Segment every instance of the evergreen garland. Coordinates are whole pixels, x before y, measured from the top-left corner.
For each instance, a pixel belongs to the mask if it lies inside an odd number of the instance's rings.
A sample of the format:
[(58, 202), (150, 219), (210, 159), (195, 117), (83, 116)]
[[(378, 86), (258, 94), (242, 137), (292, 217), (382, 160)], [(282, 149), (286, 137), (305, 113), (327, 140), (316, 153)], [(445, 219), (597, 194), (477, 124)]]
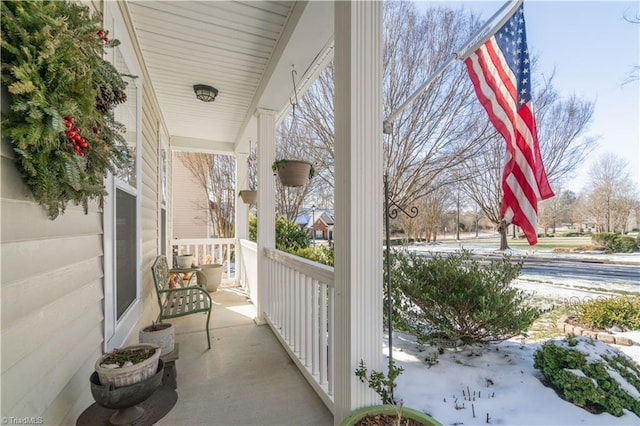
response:
[(89, 200), (96, 199), (102, 207), (105, 192), (104, 181), (107, 171), (113, 172), (127, 163), (130, 155), (123, 136), (123, 126), (115, 121), (112, 110), (118, 104), (126, 101), (126, 83), (113, 65), (103, 59), (104, 48), (118, 46), (118, 40), (109, 40), (107, 32), (101, 29), (101, 18), (87, 7), (71, 1), (1, 1), (1, 81), (10, 94), (10, 109), (3, 114), (2, 129), (13, 147), (17, 167), (39, 203), (46, 207), (49, 217), (54, 220), (63, 211), (69, 201), (82, 206), (87, 214)]

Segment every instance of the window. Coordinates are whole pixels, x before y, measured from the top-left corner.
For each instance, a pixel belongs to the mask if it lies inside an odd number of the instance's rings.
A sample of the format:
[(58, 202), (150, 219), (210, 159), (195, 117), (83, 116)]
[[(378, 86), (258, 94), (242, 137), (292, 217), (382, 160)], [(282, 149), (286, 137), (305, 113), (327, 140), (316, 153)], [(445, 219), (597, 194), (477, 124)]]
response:
[(159, 134), (158, 153), (158, 203), (159, 207), (158, 226), (158, 242), (159, 246), (157, 252), (159, 254), (167, 255), (168, 242), (167, 239), (167, 213), (168, 191), (168, 144), (164, 132), (160, 130)]
[(126, 127), (125, 137), (128, 147), (126, 165), (117, 171), (116, 175), (109, 175), (106, 180), (107, 196), (105, 201), (104, 216), (104, 263), (105, 267), (104, 282), (105, 295), (104, 306), (105, 350), (110, 350), (123, 345), (138, 320), (142, 310), (141, 296), (141, 256), (140, 235), (141, 211), (140, 174), (142, 86), (138, 64), (131, 49), (132, 45), (124, 26), (117, 3), (106, 2), (105, 7), (105, 27), (109, 29), (113, 37), (119, 39), (122, 44), (112, 49), (107, 49), (108, 58), (120, 73), (127, 76), (127, 101), (115, 108), (114, 115), (116, 120)]

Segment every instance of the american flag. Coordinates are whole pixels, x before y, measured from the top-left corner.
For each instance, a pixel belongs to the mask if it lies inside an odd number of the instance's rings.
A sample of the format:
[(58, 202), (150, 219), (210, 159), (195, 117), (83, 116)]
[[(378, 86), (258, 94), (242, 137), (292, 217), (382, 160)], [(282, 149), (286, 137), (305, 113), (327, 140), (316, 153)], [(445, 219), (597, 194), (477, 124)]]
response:
[(502, 178), (503, 199), (502, 204), (502, 216), (506, 224), (512, 223), (522, 228), (530, 245), (537, 244), (537, 201), (552, 197), (554, 194), (549, 184), (541, 157), (532, 103), (529, 55), (526, 38), (523, 6), (521, 3), (489, 37), (464, 60), (479, 100), (489, 115), (489, 119), (506, 141), (507, 149), (506, 161)]

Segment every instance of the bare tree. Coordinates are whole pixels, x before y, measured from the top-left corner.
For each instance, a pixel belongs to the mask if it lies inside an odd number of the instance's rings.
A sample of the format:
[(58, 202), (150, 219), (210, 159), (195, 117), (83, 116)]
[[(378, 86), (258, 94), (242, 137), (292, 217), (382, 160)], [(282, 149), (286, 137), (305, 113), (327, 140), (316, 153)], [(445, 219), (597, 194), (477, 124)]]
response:
[(203, 197), (207, 202), (210, 221), (212, 225), (213, 235), (219, 238), (232, 237), (234, 233), (233, 215), (235, 203), (235, 160), (232, 156), (200, 153), (178, 153), (178, 157), (189, 171), (202, 190)]
[[(627, 84), (636, 81), (640, 79), (640, 65), (636, 65), (630, 72), (628, 77), (625, 79), (624, 84)], [(640, 24), (640, 14), (637, 14), (633, 17), (625, 16), (624, 19), (628, 22), (634, 24)]]
[[(449, 68), (418, 97), (415, 102), (395, 119), (393, 133), (385, 138), (385, 167), (388, 174), (391, 198), (400, 205), (409, 205), (444, 185), (465, 181), (465, 191), (501, 233), (501, 249), (507, 249), (507, 224), (501, 220), (501, 179), (505, 143), (498, 137), (477, 100), (470, 79), (461, 63)], [(383, 58), (384, 73), (383, 82), (385, 115), (389, 115), (406, 99), (471, 35), (478, 25), (477, 18), (461, 9), (433, 8), (420, 15), (410, 2), (386, 2), (384, 12), (385, 36)], [(551, 77), (534, 86), (540, 90), (534, 99), (542, 153), (550, 181), (554, 183), (566, 178), (585, 157), (594, 140), (583, 136), (593, 112), (593, 104), (576, 97), (561, 99), (553, 87)], [(334, 141), (333, 136), (333, 66), (328, 66), (302, 100), (301, 121), (309, 131), (310, 152), (315, 154), (317, 164), (327, 171), (328, 181), (333, 182)], [(472, 182), (469, 177), (476, 175)]]
[(438, 186), (438, 188), (412, 203), (412, 207), (417, 207), (419, 213), (414, 219), (403, 215), (397, 217), (408, 238), (412, 238), (417, 240), (422, 239), (428, 242), (436, 241), (440, 229), (447, 224), (448, 214), (455, 205), (455, 197), (452, 197), (451, 188), (444, 186)]
[[(476, 120), (480, 107), (473, 99), (473, 89), (462, 63), (448, 69), (429, 86), (408, 109), (396, 118), (392, 135), (385, 137), (385, 168), (389, 176), (390, 196), (400, 205), (407, 205), (423, 197), (436, 188), (435, 183), (446, 184), (451, 177), (445, 171), (471, 156), (487, 142), (488, 122)], [(383, 58), (384, 112), (388, 115), (413, 93), (471, 34), (478, 25), (477, 19), (461, 9), (433, 8), (421, 15), (417, 13), (414, 4), (407, 2), (386, 2), (384, 8), (384, 26), (385, 36)], [(326, 68), (301, 101), (300, 116), (312, 139), (316, 161), (321, 168), (327, 170), (327, 179), (333, 186), (334, 143), (333, 78), (334, 69), (332, 65)]]
[(624, 159), (613, 154), (608, 153), (596, 160), (590, 168), (590, 190), (587, 195), (586, 206), (588, 214), (594, 219), (600, 231), (609, 232), (625, 232), (628, 220), (632, 211), (636, 209), (639, 202), (638, 188), (634, 185), (628, 170), (628, 164)]
[(463, 190), (470, 199), (474, 201), (482, 213), (491, 223), (495, 225), (500, 233), (501, 238), (500, 249), (504, 250), (508, 248), (507, 237), (507, 224), (503, 221), (501, 212), (502, 192), (501, 184), (502, 168), (505, 158), (505, 150), (502, 142), (496, 136), (496, 140), (485, 148), (482, 152), (466, 162), (466, 167), (475, 171), (473, 178), (464, 180), (461, 183)]
[(596, 143), (596, 138), (584, 136), (593, 117), (594, 103), (573, 95), (566, 99), (561, 99), (553, 84), (554, 75), (551, 76), (539, 82), (536, 87), (540, 89), (534, 100), (534, 106), (541, 152), (549, 182), (555, 185), (562, 185), (565, 180), (571, 177), (577, 166), (581, 164)]
[(556, 233), (556, 227), (564, 222), (568, 223), (573, 221), (572, 216), (572, 212), (578, 196), (572, 191), (566, 190), (560, 192), (554, 197), (540, 202), (539, 206), (538, 223), (543, 228), (545, 236), (550, 228), (552, 229), (552, 233)]
[[(584, 136), (593, 115), (593, 103), (573, 96), (567, 99), (560, 98), (552, 83), (553, 76), (538, 82), (533, 86), (542, 89), (533, 97), (541, 152), (548, 178), (552, 186), (561, 186), (564, 179), (570, 177), (577, 166), (582, 163), (596, 142), (594, 138)], [(502, 168), (505, 162), (505, 153), (504, 142), (496, 133), (491, 145), (487, 145), (483, 153), (466, 162), (466, 168), (478, 171), (476, 177), (463, 181), (463, 186), (468, 195), (478, 204), (485, 215), (496, 227), (501, 236), (500, 250), (506, 250), (508, 246), (507, 236), (508, 226), (502, 219), (501, 208), (503, 195), (501, 186)]]

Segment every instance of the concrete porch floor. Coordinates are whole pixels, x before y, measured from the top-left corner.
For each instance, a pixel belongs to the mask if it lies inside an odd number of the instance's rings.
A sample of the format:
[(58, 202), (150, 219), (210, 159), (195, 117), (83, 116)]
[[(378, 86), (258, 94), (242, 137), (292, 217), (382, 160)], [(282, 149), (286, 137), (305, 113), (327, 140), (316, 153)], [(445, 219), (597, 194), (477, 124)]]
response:
[(212, 350), (207, 350), (205, 329), (206, 315), (192, 315), (170, 321), (176, 325), (176, 340), (179, 344), (180, 357), (176, 362), (178, 399), (176, 405), (158, 424), (165, 425), (333, 425), (333, 416), (303, 377), (273, 334), (268, 325), (259, 326), (254, 323), (255, 307), (239, 287), (221, 286), (216, 293), (211, 293), (214, 304), (210, 324)]

